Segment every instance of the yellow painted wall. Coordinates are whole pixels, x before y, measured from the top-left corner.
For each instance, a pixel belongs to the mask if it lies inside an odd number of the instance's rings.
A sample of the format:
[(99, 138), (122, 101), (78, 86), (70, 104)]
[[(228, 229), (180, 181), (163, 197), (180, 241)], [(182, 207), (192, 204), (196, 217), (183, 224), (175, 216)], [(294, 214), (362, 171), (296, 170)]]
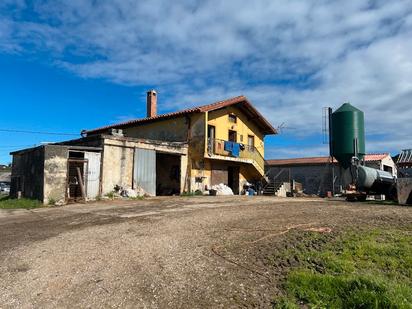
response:
[(156, 140), (178, 142), (183, 142), (187, 140), (188, 126), (188, 122), (186, 117), (182, 116), (179, 117), (157, 121), (123, 129), (124, 135), (129, 137), (142, 138)]
[[(216, 126), (215, 133), (215, 139), (228, 140), (228, 131), (233, 130), (237, 132), (237, 142), (240, 143), (247, 144), (248, 140), (248, 135), (252, 135), (255, 136), (255, 146), (263, 158), (264, 154), (264, 145), (263, 140), (264, 136), (258, 128), (253, 122), (248, 120), (245, 114), (239, 109), (233, 106), (228, 107), (220, 110), (213, 111), (208, 113), (208, 124)], [(235, 124), (229, 121), (228, 115), (232, 113), (237, 116), (237, 123)], [(241, 140), (241, 136), (243, 136), (243, 140)]]

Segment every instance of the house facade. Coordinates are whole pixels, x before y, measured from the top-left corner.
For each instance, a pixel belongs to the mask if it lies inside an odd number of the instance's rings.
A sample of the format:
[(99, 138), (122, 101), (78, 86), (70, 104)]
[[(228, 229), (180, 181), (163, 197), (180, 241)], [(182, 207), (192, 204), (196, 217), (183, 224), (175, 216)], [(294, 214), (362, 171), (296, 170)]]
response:
[(134, 138), (187, 143), (188, 147), (187, 168), (185, 177), (187, 182), (186, 187), (187, 191), (206, 190), (215, 184), (223, 183), (231, 187), (235, 194), (239, 194), (245, 182), (255, 182), (261, 180), (264, 174), (264, 137), (269, 134), (276, 134), (276, 129), (257, 111), (246, 97), (241, 96), (207, 105), (192, 108), (172, 113), (157, 115), (157, 93), (151, 90), (147, 94), (147, 117), (91, 130), (86, 130), (82, 133), (88, 137), (105, 134), (114, 129), (122, 131), (122, 135), (126, 138)]
[(171, 113), (157, 115), (157, 93), (150, 90), (147, 94), (147, 117), (89, 130), (83, 130), (79, 139), (36, 147), (13, 152), (12, 182), (11, 195), (40, 199), (45, 203), (52, 201), (68, 202), (83, 199), (92, 199), (109, 194), (117, 187), (143, 190), (147, 195), (172, 195), (199, 190), (204, 191), (217, 184), (223, 183), (232, 188), (234, 194), (239, 194), (246, 182), (253, 183), (261, 180), (264, 174), (264, 136), (277, 133), (270, 124), (253, 106), (246, 97), (241, 96), (218, 102)]

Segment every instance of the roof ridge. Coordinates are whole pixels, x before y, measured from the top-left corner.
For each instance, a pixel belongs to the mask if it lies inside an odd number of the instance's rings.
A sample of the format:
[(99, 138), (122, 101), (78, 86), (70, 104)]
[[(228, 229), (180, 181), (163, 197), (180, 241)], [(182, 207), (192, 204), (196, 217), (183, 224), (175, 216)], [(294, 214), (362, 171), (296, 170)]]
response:
[(126, 121), (105, 126), (89, 130), (82, 130), (87, 134), (94, 133), (112, 128), (120, 127), (135, 124), (142, 123), (148, 121), (154, 120), (197, 112), (203, 112), (210, 111), (243, 102), (253, 110), (258, 116), (262, 120), (264, 129), (269, 134), (277, 134), (276, 130), (259, 112), (248, 100), (243, 94), (239, 96), (233, 97), (228, 99), (217, 101), (209, 104), (203, 105), (198, 106), (176, 111), (157, 115), (153, 117), (137, 118)]

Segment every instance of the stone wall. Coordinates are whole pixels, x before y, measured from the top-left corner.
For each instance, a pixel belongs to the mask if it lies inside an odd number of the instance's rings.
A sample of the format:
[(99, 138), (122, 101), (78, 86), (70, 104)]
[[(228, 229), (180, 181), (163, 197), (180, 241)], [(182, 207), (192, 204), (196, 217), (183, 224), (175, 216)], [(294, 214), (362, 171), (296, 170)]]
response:
[(45, 145), (44, 162), (44, 184), (43, 203), (47, 204), (54, 201), (54, 202), (63, 203), (65, 202), (67, 185), (67, 170), (68, 148), (57, 145)]

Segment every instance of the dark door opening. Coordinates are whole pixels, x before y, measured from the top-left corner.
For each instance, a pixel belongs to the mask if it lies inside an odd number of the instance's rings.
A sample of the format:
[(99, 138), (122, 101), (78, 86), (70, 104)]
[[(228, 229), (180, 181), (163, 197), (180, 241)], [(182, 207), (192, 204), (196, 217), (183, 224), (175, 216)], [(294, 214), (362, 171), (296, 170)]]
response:
[(81, 159), (69, 159), (68, 162), (67, 193), (67, 198), (68, 202), (77, 202), (85, 199), (83, 198), (81, 184), (83, 184), (83, 189), (85, 193), (85, 185), (86, 181), (85, 176), (87, 168), (87, 160)]
[(230, 166), (229, 168), (228, 166), (228, 185), (232, 190), (235, 195), (238, 195), (239, 193), (239, 167), (234, 166)]
[(179, 195), (181, 191), (180, 184), (181, 173), (180, 169), (180, 165), (181, 159), (180, 155), (175, 155), (163, 153), (156, 153), (156, 195), (160, 196)]
[(237, 132), (232, 130), (229, 130), (228, 135), (228, 140), (233, 142), (237, 142)]

